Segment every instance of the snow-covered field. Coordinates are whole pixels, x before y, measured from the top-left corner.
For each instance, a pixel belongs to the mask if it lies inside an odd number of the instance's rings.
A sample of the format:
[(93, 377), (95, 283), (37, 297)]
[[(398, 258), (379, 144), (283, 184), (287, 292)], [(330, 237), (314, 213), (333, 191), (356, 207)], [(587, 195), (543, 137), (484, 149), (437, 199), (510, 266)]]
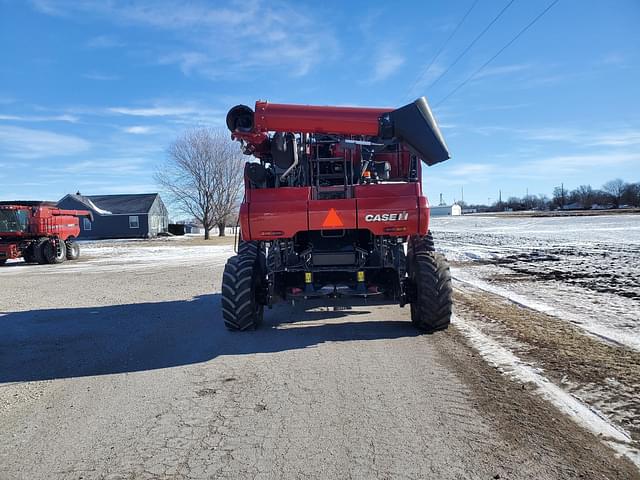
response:
[(452, 263), (452, 272), (455, 279), (511, 299), (526, 306), (567, 320), (596, 335), (640, 351), (640, 215), (610, 215), (612, 216), (527, 218), (507, 217), (482, 217), (474, 216), (434, 218), (431, 225), (436, 241), (437, 248), (444, 252)]

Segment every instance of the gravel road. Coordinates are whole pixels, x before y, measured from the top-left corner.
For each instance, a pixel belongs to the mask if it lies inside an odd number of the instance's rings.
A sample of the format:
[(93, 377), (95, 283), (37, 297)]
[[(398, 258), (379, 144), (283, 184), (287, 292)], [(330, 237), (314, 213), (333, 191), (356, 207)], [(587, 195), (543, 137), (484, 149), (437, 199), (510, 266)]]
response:
[[(380, 306), (340, 310), (309, 310), (284, 306), (266, 312), (264, 327), (254, 332), (230, 333), (223, 328), (219, 306), (220, 277), (229, 246), (185, 246), (178, 242), (151, 242), (92, 247), (80, 262), (53, 266), (11, 265), (0, 270), (0, 479), (47, 479), (372, 478), (507, 479), (638, 478), (637, 469), (525, 387), (502, 376), (470, 348), (456, 328), (433, 335), (418, 335), (409, 324), (407, 308)], [(159, 261), (142, 261), (146, 247)]]

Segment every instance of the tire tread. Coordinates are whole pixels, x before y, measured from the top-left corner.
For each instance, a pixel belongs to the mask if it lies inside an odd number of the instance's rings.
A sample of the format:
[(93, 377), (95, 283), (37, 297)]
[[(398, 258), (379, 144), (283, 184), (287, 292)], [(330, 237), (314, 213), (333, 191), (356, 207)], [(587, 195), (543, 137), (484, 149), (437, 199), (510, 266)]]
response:
[(247, 242), (241, 241), (238, 250), (238, 254), (228, 259), (223, 273), (221, 295), (222, 316), (225, 326), (230, 330), (239, 331), (256, 328), (262, 320), (262, 306), (256, 308), (253, 292), (256, 269), (260, 269), (259, 248), (257, 242)]
[(449, 266), (445, 257), (441, 254), (431, 251), (421, 250), (413, 254), (412, 261), (413, 279), (415, 286), (415, 298), (411, 306), (411, 321), (419, 329), (426, 332), (431, 332), (447, 329), (451, 321), (452, 309), (452, 284)]

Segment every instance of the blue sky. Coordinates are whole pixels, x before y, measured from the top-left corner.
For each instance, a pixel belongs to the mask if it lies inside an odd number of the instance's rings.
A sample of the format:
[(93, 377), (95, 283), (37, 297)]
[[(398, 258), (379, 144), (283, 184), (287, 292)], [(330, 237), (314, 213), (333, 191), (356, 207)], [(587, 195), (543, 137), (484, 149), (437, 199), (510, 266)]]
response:
[(587, 182), (596, 187), (614, 177), (640, 182), (640, 3), (636, 0), (594, 1), (562, 0), (476, 77), (441, 104), (443, 98), (502, 47), (552, 0), (516, 0), (496, 23), (446, 75), (430, 86), (508, 1), (480, 0), (428, 72), (426, 67), (474, 1), (391, 2), (163, 1), (0, 0), (0, 198), (56, 199), (76, 190), (89, 194), (158, 191), (151, 174), (164, 158), (167, 145), (181, 132), (192, 126), (222, 127), (227, 109), (238, 103), (253, 104), (257, 98), (277, 102), (350, 105), (400, 106), (423, 94), (429, 99), (453, 155), (449, 161), (426, 170), (424, 181), (433, 204), (441, 192), (448, 202), (460, 198), (461, 187), (467, 202), (495, 202), (499, 188), (504, 196), (551, 192), (561, 182), (570, 189)]

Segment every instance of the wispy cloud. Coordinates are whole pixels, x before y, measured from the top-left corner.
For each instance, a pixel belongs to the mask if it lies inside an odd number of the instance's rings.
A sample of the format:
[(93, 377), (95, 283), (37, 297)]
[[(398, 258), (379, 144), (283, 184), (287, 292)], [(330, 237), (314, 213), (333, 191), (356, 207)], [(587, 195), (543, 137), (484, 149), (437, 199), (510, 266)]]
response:
[(48, 170), (55, 174), (63, 174), (86, 175), (92, 177), (98, 174), (115, 176), (118, 175), (128, 175), (146, 172), (145, 164), (148, 164), (148, 159), (131, 157), (129, 158), (103, 158), (76, 162), (54, 169), (48, 167), (44, 170)]
[(605, 133), (592, 137), (590, 145), (597, 145), (608, 146), (623, 147), (635, 145), (640, 145), (640, 130), (635, 131), (622, 131), (609, 133)]
[[(209, 76), (236, 75), (240, 72), (269, 68), (296, 75), (306, 75), (317, 63), (329, 61), (337, 50), (337, 41), (330, 25), (318, 18), (313, 18), (312, 8), (305, 8), (303, 12), (299, 7), (282, 1), (275, 4), (270, 2), (252, 1), (228, 7), (216, 6), (199, 0), (174, 2), (163, 0), (139, 0), (134, 2), (119, 0), (104, 2), (78, 2), (74, 0), (35, 0), (31, 2), (37, 10), (48, 15), (96, 17), (119, 25), (132, 26), (143, 26), (168, 32), (167, 43), (152, 46), (149, 50), (157, 62), (165, 64), (175, 64), (186, 74), (197, 72)], [(110, 47), (119, 45), (117, 39), (107, 36), (98, 36), (88, 43), (94, 47)]]
[(535, 175), (545, 178), (551, 173), (556, 176), (574, 174), (587, 170), (597, 168), (609, 168), (619, 166), (640, 164), (640, 152), (636, 153), (632, 152), (615, 152), (606, 151), (586, 154), (576, 154), (549, 156), (528, 161), (517, 167), (510, 168), (510, 173), (515, 174), (520, 173), (528, 177)]
[(11, 104), (16, 102), (16, 99), (13, 97), (9, 95), (0, 94), (0, 105), (6, 105)]
[(430, 182), (451, 186), (456, 186), (483, 183), (490, 185), (495, 184), (497, 179), (503, 182), (519, 180), (546, 180), (550, 178), (575, 178), (586, 171), (594, 172), (600, 170), (604, 172), (616, 168), (627, 168), (640, 163), (640, 153), (630, 152), (619, 152), (600, 151), (583, 154), (577, 153), (558, 155), (540, 155), (535, 157), (511, 155), (509, 165), (504, 165), (503, 159), (497, 157), (481, 162), (471, 162), (456, 164), (444, 164), (436, 166), (425, 179), (428, 188)]
[(610, 66), (626, 66), (628, 62), (627, 56), (619, 52), (610, 52), (601, 59), (599, 63), (603, 65)]
[(151, 127), (147, 126), (131, 126), (129, 127), (125, 127), (124, 130), (126, 133), (135, 134), (147, 134), (151, 132)]
[(429, 182), (436, 182), (442, 184), (453, 186), (457, 186), (478, 183), (483, 183), (491, 181), (499, 171), (498, 166), (489, 162), (467, 162), (458, 164), (442, 164), (437, 166), (426, 176), (425, 180), (428, 189)]
[(227, 110), (212, 109), (210, 106), (198, 101), (170, 102), (158, 100), (160, 101), (150, 101), (146, 104), (142, 104), (129, 106), (120, 106), (110, 107), (93, 111), (94, 115), (118, 115), (143, 118), (154, 118), (174, 124), (178, 124), (192, 126), (202, 125), (213, 126), (218, 126), (223, 125)]
[(0, 120), (7, 121), (34, 122), (64, 122), (75, 123), (79, 120), (77, 116), (68, 114), (57, 115), (47, 116), (42, 116), (34, 115), (36, 116), (22, 115), (10, 115), (0, 114)]
[(640, 145), (640, 129), (634, 129), (624, 128), (607, 130), (602, 128), (587, 129), (583, 128), (562, 126), (538, 128), (537, 127), (523, 128), (494, 125), (470, 126), (458, 125), (458, 128), (485, 136), (510, 134), (533, 142), (545, 142), (570, 144), (585, 147), (606, 146), (620, 148)]
[(616, 131), (588, 130), (573, 128), (561, 128), (522, 129), (515, 131), (532, 140), (536, 140), (571, 143), (587, 146), (601, 146), (624, 147), (640, 145), (640, 130), (632, 130), (624, 129)]
[(83, 77), (91, 80), (102, 81), (112, 81), (119, 80), (121, 77), (117, 75), (110, 74), (106, 74), (95, 72), (90, 72), (83, 74)]
[(114, 107), (108, 108), (109, 112), (117, 114), (133, 116), (150, 117), (179, 116), (198, 112), (196, 108), (188, 106), (154, 106), (152, 107)]
[(485, 176), (495, 171), (496, 167), (495, 165), (488, 163), (461, 163), (453, 166), (450, 174), (456, 177), (466, 177), (470, 176), (474, 177), (481, 176)]
[(426, 87), (445, 71), (445, 66), (441, 63), (435, 62), (427, 69), (427, 65), (422, 66), (422, 70), (415, 79), (413, 83), (407, 92), (406, 98), (412, 98), (418, 95), (424, 94)]
[(479, 72), (473, 79), (476, 80), (488, 77), (497, 76), (507, 75), (511, 74), (530, 70), (532, 68), (532, 64), (513, 64), (511, 65), (505, 65), (486, 68)]
[(532, 76), (525, 81), (519, 84), (521, 87), (526, 88), (555, 85), (565, 82), (570, 79), (579, 76), (580, 74), (576, 72), (559, 72), (555, 73)]
[(115, 36), (109, 35), (101, 35), (92, 38), (87, 41), (87, 47), (92, 48), (112, 48), (121, 47), (125, 46), (125, 43), (119, 40)]
[(380, 53), (377, 57), (373, 72), (371, 78), (372, 83), (384, 80), (396, 73), (399, 68), (405, 63), (405, 58), (398, 53), (387, 50)]
[(0, 126), (0, 150), (4, 151), (7, 156), (15, 158), (32, 159), (45, 157), (70, 156), (87, 151), (91, 146), (89, 142), (79, 137), (70, 135), (65, 135), (43, 130), (28, 129), (14, 126)]
[[(208, 55), (198, 52), (186, 51), (184, 52), (178, 52), (164, 55), (159, 58), (158, 63), (167, 65), (174, 64), (179, 65), (181, 71), (187, 76), (192, 74), (194, 70), (201, 70), (210, 65), (211, 61)], [(211, 74), (211, 69), (207, 71)]]
[(532, 105), (529, 103), (514, 103), (512, 104), (506, 104), (484, 105), (480, 105), (476, 107), (476, 111), (493, 111), (512, 110), (529, 107)]

